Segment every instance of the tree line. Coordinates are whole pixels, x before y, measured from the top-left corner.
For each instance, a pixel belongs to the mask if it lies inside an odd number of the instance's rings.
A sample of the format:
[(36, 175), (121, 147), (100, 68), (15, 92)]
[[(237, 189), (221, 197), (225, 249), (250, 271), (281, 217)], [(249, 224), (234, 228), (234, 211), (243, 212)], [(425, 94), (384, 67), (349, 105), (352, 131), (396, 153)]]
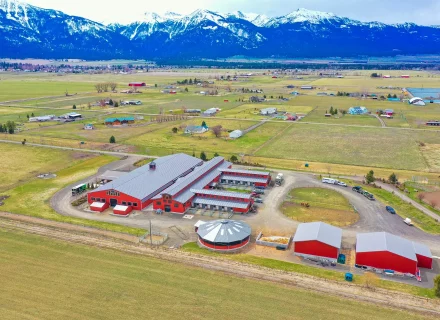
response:
[(0, 122), (0, 133), (5, 133), (14, 134), (17, 127), (16, 123), (13, 121), (8, 121), (4, 124), (1, 124)]
[(111, 91), (115, 91), (117, 87), (117, 83), (113, 82), (107, 82), (105, 83), (99, 83), (95, 84), (95, 88), (98, 93), (107, 92), (109, 92), (109, 88)]

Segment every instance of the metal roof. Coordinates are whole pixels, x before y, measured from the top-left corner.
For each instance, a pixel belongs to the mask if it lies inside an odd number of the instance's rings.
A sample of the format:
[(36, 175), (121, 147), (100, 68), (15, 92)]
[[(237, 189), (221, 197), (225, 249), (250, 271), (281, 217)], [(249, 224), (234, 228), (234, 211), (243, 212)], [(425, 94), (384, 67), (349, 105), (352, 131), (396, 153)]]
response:
[(244, 240), (251, 235), (251, 227), (246, 223), (242, 221), (222, 220), (215, 220), (217, 221), (208, 222), (200, 226), (197, 233), (202, 240), (208, 241), (214, 243), (230, 243)]
[[(187, 189), (174, 198), (174, 200), (180, 202), (180, 203), (184, 203), (190, 199), (195, 195), (192, 191), (191, 193), (191, 188), (197, 189), (202, 189), (219, 176), (221, 174), (216, 170), (214, 170), (208, 173), (208, 174), (198, 181), (191, 185), (191, 186), (192, 187)], [(228, 167), (232, 164), (226, 161), (222, 163), (221, 162), (220, 167)]]
[(432, 258), (432, 254), (430, 248), (427, 246), (423, 244), (417, 242), (413, 242), (413, 244), (414, 250), (416, 255), (420, 255), (425, 257)]
[(313, 222), (311, 223), (303, 223), (299, 225), (294, 237), (293, 242), (312, 241), (318, 241), (329, 245), (336, 248), (341, 248), (342, 236), (342, 231), (341, 229), (327, 224), (322, 222)]
[(406, 239), (384, 232), (375, 232), (373, 233), (365, 233), (357, 234), (356, 251), (357, 253), (368, 252), (376, 252), (387, 251), (406, 258), (417, 262), (414, 246), (412, 242)]
[(126, 121), (133, 121), (135, 120), (134, 117), (120, 117), (116, 118), (109, 118), (105, 119), (106, 124), (108, 122), (112, 122), (121, 121), (119, 122)]
[(270, 172), (264, 171), (260, 171), (246, 170), (236, 169), (232, 169), (226, 168), (228, 169), (222, 169), (219, 171), (226, 173), (235, 173), (250, 174), (261, 175), (265, 175), (269, 176), (270, 174)]
[(128, 210), (129, 208), (128, 206), (120, 205), (116, 205), (114, 208), (115, 211), (124, 211), (124, 212)]
[(268, 179), (262, 178), (246, 177), (242, 176), (226, 175), (222, 175), (221, 179), (224, 180), (241, 181), (255, 183), (266, 183)]
[(245, 193), (231, 192), (208, 189), (199, 190), (195, 189), (191, 189), (191, 192), (195, 194), (212, 195), (216, 196), (229, 197), (235, 198), (246, 199), (250, 200), (251, 198), (251, 194)]
[(168, 194), (172, 196), (176, 195), (180, 192), (185, 188), (193, 184), (198, 178), (214, 169), (222, 163), (224, 162), (224, 158), (221, 157), (217, 157), (213, 159), (194, 169), (194, 171), (187, 175), (179, 179), (171, 186), (162, 192), (162, 194)]
[(242, 202), (238, 201), (224, 200), (212, 199), (201, 197), (196, 197), (193, 201), (194, 204), (203, 204), (208, 205), (225, 207), (232, 208), (245, 209), (249, 207), (249, 202)]
[(172, 183), (182, 176), (203, 163), (201, 160), (184, 154), (176, 154), (160, 158), (154, 161), (156, 164), (156, 169), (151, 171), (148, 164), (137, 169), (113, 181), (94, 190), (93, 192), (96, 192), (110, 190), (115, 190), (144, 201), (159, 193), (161, 189)]
[(98, 202), (94, 202), (89, 206), (97, 208), (101, 208), (105, 206), (106, 204), (107, 203)]

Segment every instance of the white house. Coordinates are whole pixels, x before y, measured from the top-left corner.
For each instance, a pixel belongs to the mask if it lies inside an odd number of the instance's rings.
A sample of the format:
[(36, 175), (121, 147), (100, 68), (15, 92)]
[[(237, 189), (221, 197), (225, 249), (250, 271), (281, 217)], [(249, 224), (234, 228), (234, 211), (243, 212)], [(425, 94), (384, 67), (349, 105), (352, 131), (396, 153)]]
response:
[(232, 139), (237, 139), (243, 136), (243, 132), (240, 130), (235, 130), (229, 134), (229, 137)]
[(277, 108), (264, 108), (266, 109), (261, 109), (260, 112), (261, 115), (272, 115), (277, 113)]

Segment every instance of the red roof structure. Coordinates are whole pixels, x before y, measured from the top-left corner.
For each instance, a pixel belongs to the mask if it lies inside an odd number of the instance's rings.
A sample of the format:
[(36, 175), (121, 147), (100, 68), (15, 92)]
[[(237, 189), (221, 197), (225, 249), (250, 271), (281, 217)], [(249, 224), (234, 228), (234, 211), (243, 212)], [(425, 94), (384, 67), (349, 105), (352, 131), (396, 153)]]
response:
[(130, 85), (128, 86), (133, 87), (146, 87), (146, 83), (142, 82), (132, 82), (128, 84)]

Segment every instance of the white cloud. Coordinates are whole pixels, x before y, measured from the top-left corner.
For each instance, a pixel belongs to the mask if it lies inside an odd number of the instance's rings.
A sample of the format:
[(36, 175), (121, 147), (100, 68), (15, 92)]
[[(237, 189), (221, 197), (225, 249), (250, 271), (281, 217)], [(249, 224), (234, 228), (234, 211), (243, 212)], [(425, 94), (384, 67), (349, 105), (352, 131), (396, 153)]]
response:
[(171, 11), (186, 14), (200, 8), (223, 12), (230, 12), (238, 10), (245, 12), (252, 12), (265, 14), (269, 16), (276, 16), (283, 15), (302, 7), (312, 10), (331, 12), (341, 16), (345, 16), (364, 21), (379, 21), (388, 23), (411, 22), (427, 25), (435, 24), (440, 25), (440, 4), (440, 0), (339, 0), (335, 1), (321, 0), (187, 0), (183, 1), (173, 0), (140, 0), (120, 1), (96, 0), (27, 0), (28, 3), (42, 7), (60, 10), (72, 15), (77, 15), (101, 22), (111, 22), (115, 21), (124, 23), (140, 19), (143, 12), (150, 11), (160, 13)]

